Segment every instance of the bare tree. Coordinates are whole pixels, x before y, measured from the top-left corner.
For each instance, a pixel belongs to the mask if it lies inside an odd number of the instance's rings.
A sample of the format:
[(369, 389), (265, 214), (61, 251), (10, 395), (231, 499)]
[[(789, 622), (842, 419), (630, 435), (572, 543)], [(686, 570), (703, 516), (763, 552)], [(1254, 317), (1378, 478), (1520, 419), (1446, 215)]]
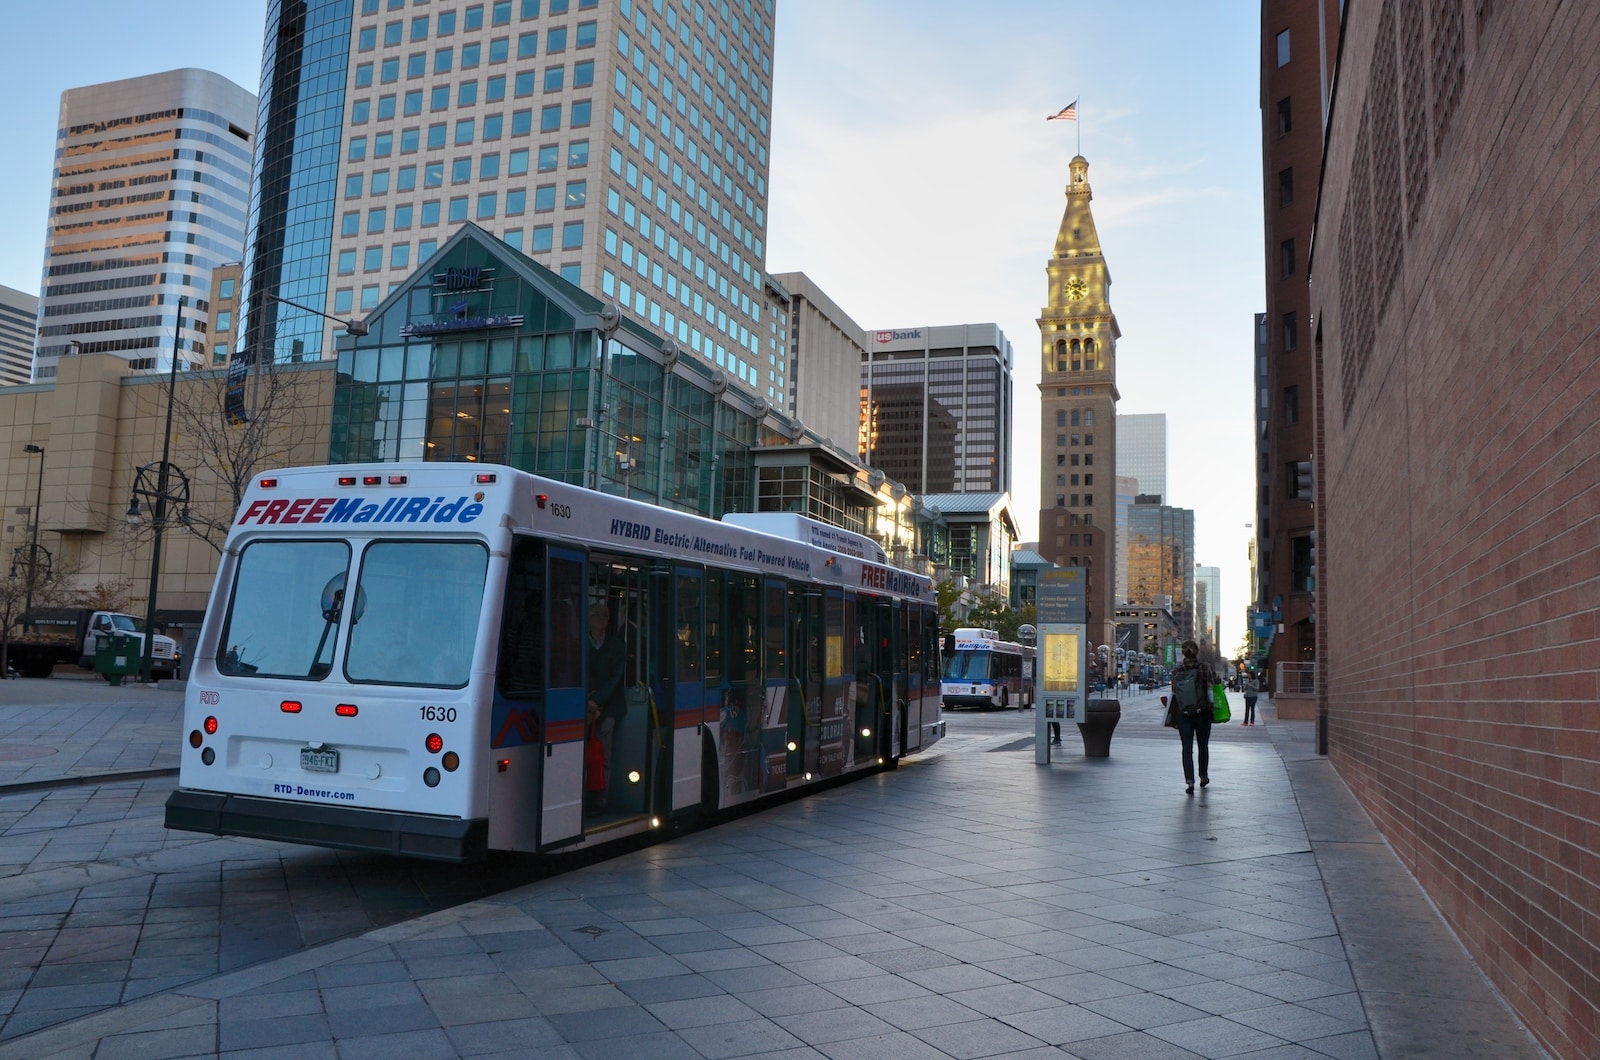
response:
[(319, 435), (311, 417), (303, 414), (317, 399), (318, 383), (302, 366), (269, 361), (255, 364), (245, 381), (244, 392), (230, 401), (228, 374), (223, 370), (186, 373), (172, 390), (174, 434), (182, 440), (181, 455), (175, 454), (174, 463), (189, 461), (193, 491), (186, 506), (167, 514), (168, 527), (176, 523), (202, 539), (220, 554), (230, 525), (254, 475), (268, 468), (292, 463)]

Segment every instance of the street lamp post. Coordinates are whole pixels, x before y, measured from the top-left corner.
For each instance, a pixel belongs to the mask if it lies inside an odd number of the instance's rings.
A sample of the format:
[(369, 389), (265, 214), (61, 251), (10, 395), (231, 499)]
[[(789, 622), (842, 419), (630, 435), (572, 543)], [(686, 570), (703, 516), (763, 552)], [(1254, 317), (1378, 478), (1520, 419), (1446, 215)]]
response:
[[(162, 539), (169, 496), (170, 446), (176, 378), (186, 295), (179, 295), (167, 397), (166, 418), (161, 461), (155, 470), (156, 480), (154, 488), (150, 490), (146, 475), (151, 469), (149, 464), (138, 469), (128, 514), (129, 522), (135, 526), (139, 520), (138, 498), (142, 495), (153, 502), (153, 540), (147, 611), (139, 673), (141, 681), (150, 682), (152, 674), (153, 649)], [(182, 499), (186, 511), (188, 487), (187, 479), (180, 470), (179, 475), (183, 485)]]
[(40, 508), (42, 501), (42, 480), (44, 472), (44, 447), (32, 443), (24, 445), (24, 452), (31, 454), (37, 454), (39, 458), (38, 480), (36, 484), (36, 499), (32, 514), (32, 524), (29, 549), (28, 576), (24, 614), (31, 614), (33, 602), (33, 593), (37, 579), (39, 552), (38, 537), (40, 518)]

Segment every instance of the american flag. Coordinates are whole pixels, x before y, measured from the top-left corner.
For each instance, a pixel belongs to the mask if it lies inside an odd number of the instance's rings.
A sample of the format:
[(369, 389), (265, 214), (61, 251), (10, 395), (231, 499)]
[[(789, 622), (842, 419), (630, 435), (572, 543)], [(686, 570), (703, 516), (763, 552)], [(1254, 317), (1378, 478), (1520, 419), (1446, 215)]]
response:
[(1055, 114), (1047, 116), (1046, 120), (1062, 120), (1077, 121), (1077, 100), (1074, 101)]

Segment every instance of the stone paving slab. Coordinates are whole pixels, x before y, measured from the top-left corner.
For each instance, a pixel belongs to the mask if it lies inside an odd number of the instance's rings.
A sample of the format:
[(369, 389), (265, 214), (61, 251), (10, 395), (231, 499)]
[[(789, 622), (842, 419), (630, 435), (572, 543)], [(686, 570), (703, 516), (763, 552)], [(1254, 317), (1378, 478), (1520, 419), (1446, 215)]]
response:
[[(1010, 734), (953, 737), (894, 770), (657, 846), (361, 935), (195, 981), (0, 1042), (0, 1056), (520, 1056), (1113, 1057), (1540, 1057), (1325, 762), (1310, 752), (1310, 725), (1278, 722), (1264, 709), (1263, 726), (1217, 728), (1209, 788), (1184, 796), (1175, 739), (1157, 725), (1155, 697), (1127, 700), (1109, 759), (1086, 760), (1072, 739), (1049, 766), (1035, 766), (1025, 713)], [(93, 992), (95, 976), (59, 989)]]

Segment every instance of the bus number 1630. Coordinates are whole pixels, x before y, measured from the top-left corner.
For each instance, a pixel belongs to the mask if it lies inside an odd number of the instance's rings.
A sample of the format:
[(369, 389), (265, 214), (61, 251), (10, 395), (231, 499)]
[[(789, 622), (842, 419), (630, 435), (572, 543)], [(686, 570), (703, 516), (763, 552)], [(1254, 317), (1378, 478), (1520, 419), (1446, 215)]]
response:
[(453, 707), (441, 707), (429, 705), (419, 707), (422, 720), (449, 723), (454, 723), (457, 719), (457, 709)]

